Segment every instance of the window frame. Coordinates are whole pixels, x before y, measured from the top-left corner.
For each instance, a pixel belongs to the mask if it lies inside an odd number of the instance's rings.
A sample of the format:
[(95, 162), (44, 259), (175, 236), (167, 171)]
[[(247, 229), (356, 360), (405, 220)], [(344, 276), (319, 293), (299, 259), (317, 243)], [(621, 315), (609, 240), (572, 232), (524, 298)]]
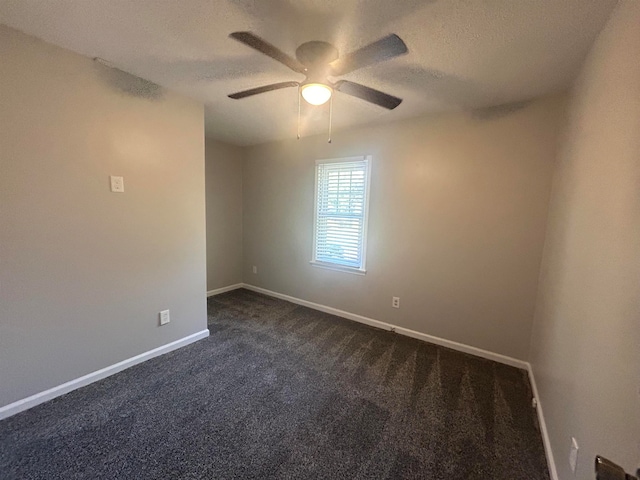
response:
[[(314, 205), (312, 259), (309, 263), (313, 266), (326, 269), (360, 275), (366, 275), (366, 260), (368, 229), (369, 206), (372, 163), (372, 155), (362, 155), (357, 156), (325, 159), (320, 159), (315, 161), (314, 170)], [(353, 267), (317, 260), (316, 256), (318, 225), (318, 165), (323, 164), (334, 164), (354, 162), (361, 162), (364, 161), (366, 166), (365, 173), (366, 177), (365, 182), (365, 191), (364, 206), (362, 218), (362, 232), (361, 263), (360, 267)]]

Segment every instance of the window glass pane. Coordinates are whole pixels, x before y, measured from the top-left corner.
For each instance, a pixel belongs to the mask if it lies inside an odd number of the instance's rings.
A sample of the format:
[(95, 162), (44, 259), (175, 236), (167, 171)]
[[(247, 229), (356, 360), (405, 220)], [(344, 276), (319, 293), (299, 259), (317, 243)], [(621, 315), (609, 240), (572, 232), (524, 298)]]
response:
[(367, 203), (367, 190), (368, 158), (360, 161), (318, 163), (317, 167), (315, 244), (314, 261), (361, 269), (364, 263), (364, 246)]

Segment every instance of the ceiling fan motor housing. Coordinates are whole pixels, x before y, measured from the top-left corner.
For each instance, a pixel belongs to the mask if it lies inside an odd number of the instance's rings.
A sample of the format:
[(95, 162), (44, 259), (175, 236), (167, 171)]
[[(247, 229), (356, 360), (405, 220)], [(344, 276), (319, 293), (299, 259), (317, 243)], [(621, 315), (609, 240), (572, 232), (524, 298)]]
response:
[(300, 63), (306, 66), (309, 71), (325, 67), (331, 62), (338, 58), (338, 51), (334, 46), (327, 42), (321, 41), (310, 41), (300, 45), (296, 50), (296, 57)]

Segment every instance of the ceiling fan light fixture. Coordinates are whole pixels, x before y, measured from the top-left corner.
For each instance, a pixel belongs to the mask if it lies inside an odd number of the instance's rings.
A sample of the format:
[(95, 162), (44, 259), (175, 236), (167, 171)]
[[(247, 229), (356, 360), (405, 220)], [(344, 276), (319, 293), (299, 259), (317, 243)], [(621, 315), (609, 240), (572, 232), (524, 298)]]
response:
[(301, 93), (303, 98), (310, 104), (318, 106), (322, 105), (328, 101), (331, 97), (333, 91), (332, 88), (324, 84), (318, 83), (309, 83), (301, 86)]

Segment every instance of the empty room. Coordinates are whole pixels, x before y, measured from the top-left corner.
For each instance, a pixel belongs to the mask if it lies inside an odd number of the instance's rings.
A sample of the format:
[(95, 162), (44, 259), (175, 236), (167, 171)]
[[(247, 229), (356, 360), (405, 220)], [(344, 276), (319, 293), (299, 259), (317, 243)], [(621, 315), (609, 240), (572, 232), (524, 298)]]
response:
[(640, 0), (0, 0), (0, 479), (248, 479), (637, 480), (640, 476)]

